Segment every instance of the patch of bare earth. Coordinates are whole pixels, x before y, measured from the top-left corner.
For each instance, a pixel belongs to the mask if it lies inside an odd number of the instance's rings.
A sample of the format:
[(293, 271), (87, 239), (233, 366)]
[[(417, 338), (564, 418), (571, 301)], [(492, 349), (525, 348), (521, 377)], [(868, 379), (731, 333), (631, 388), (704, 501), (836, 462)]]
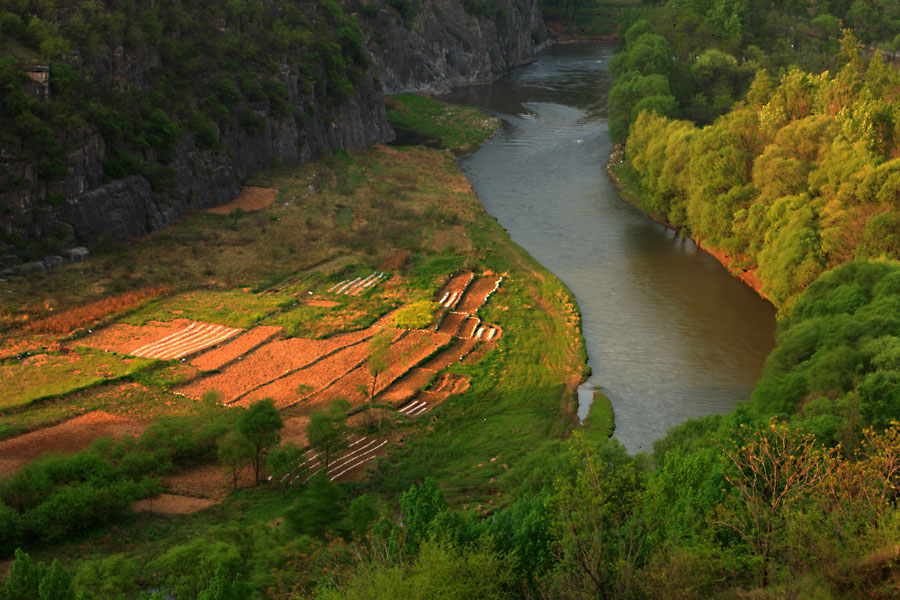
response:
[(367, 344), (361, 343), (344, 348), (298, 371), (289, 373), (251, 391), (237, 401), (237, 405), (247, 405), (264, 398), (272, 398), (279, 408), (289, 407), (312, 394), (311, 402), (315, 402), (318, 398), (319, 393), (329, 388), (332, 384), (363, 363), (367, 356)]
[(207, 212), (223, 215), (228, 215), (233, 211), (239, 209), (246, 211), (253, 211), (261, 209), (271, 205), (277, 199), (278, 191), (270, 188), (254, 187), (247, 186), (243, 188), (240, 195), (236, 199), (229, 203), (224, 205), (208, 209)]
[[(221, 501), (234, 489), (231, 471), (218, 464), (209, 464), (188, 469), (167, 477), (163, 482), (166, 489), (173, 494)], [(247, 488), (254, 486), (254, 475), (252, 467), (247, 466), (239, 471), (238, 480), (238, 488)]]
[(158, 342), (183, 330), (193, 322), (187, 319), (177, 319), (169, 322), (151, 322), (141, 326), (122, 324), (110, 325), (77, 341), (78, 345), (124, 354), (128, 354), (132, 351), (146, 345)]
[(228, 365), (222, 372), (198, 379), (176, 389), (177, 392), (196, 399), (202, 398), (203, 394), (211, 389), (215, 389), (222, 394), (222, 400), (228, 404), (256, 389), (310, 364), (327, 355), (344, 347), (359, 343), (374, 335), (375, 330), (366, 330), (337, 335), (324, 340), (314, 340), (295, 338), (274, 341), (267, 343)]
[(411, 256), (410, 250), (400, 250), (390, 255), (384, 260), (380, 266), (380, 271), (396, 271), (405, 268)]
[(417, 368), (412, 370), (402, 378), (393, 383), (390, 388), (381, 394), (379, 398), (382, 402), (389, 402), (396, 406), (401, 405), (416, 396), (428, 383), (436, 372), (427, 370), (423, 368)]
[(460, 327), (457, 335), (462, 338), (467, 339), (472, 338), (474, 335), (481, 322), (480, 318), (472, 316), (469, 316)]
[(287, 417), (283, 417), (284, 428), (280, 431), (282, 442), (290, 442), (302, 447), (307, 445), (306, 429), (309, 422), (309, 417), (302, 415), (301, 416)]
[(499, 277), (492, 276), (477, 279), (469, 286), (456, 308), (458, 312), (473, 314), (485, 303), (490, 295), (499, 287), (500, 281)]
[(28, 433), (0, 442), (0, 476), (10, 475), (23, 466), (49, 452), (73, 453), (85, 449), (97, 438), (106, 436), (119, 437), (126, 434), (137, 436), (147, 427), (146, 423), (111, 414), (104, 411), (93, 411), (60, 424)]
[(335, 301), (329, 300), (310, 300), (303, 303), (309, 306), (320, 307), (333, 307), (338, 306), (341, 304)]
[(438, 331), (441, 333), (445, 333), (451, 335), (457, 334), (463, 322), (468, 318), (468, 314), (457, 312), (448, 312), (442, 320)]
[(217, 503), (217, 501), (204, 498), (199, 498), (188, 496), (163, 493), (157, 496), (137, 501), (132, 506), (133, 512), (150, 512), (158, 514), (171, 515), (175, 515), (188, 514), (202, 510)]
[(191, 361), (191, 365), (203, 371), (217, 370), (230, 363), (278, 335), (284, 330), (280, 327), (270, 326), (257, 326), (232, 339), (223, 345), (205, 352)]
[(450, 278), (438, 294), (439, 298), (447, 293), (462, 293), (467, 288), (474, 277), (474, 273), (470, 272), (462, 272)]

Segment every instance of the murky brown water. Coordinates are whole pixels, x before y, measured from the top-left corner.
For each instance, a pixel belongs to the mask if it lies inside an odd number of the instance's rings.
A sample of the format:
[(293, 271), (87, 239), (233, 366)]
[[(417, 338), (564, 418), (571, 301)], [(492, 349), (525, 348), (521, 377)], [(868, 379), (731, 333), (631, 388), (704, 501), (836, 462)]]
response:
[(459, 88), (444, 99), (485, 108), (504, 119), (500, 133), (477, 152), (460, 161), (487, 211), (496, 217), (515, 241), (551, 270), (573, 291), (579, 303), (593, 376), (579, 391), (580, 415), (586, 414), (595, 385), (601, 385), (614, 404), (617, 438), (632, 452), (651, 449), (651, 442), (687, 418), (730, 411), (738, 402), (747, 400), (773, 345), (774, 308), (725, 271), (714, 258), (621, 200), (603, 166), (613, 147), (607, 135), (606, 109), (609, 80), (607, 65), (614, 48), (602, 45), (558, 45), (544, 52), (534, 64), (518, 69), (493, 84)]

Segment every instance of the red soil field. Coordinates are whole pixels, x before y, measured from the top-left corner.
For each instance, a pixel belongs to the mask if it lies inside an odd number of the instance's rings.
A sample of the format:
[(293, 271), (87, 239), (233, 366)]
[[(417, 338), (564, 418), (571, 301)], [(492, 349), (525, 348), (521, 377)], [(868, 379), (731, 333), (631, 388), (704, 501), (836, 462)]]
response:
[(475, 280), (468, 288), (455, 309), (459, 312), (473, 314), (485, 303), (487, 299), (496, 289), (501, 279), (498, 275)]
[(421, 367), (434, 373), (442, 370), (453, 364), (460, 362), (462, 358), (472, 351), (477, 342), (473, 340), (467, 339), (462, 341), (458, 341), (445, 350), (441, 352)]
[[(165, 477), (163, 485), (170, 493), (198, 498), (206, 498), (214, 500), (223, 500), (233, 489), (231, 470), (226, 471), (220, 464), (206, 464)], [(247, 466), (239, 471), (238, 488), (247, 488), (254, 486), (254, 475), (252, 466)]]
[(156, 342), (136, 347), (127, 353), (141, 357), (163, 360), (175, 360), (193, 354), (202, 350), (219, 344), (241, 333), (243, 329), (233, 328), (221, 325), (196, 321), (191, 323), (184, 329)]
[(207, 371), (219, 369), (249, 352), (282, 332), (284, 328), (272, 326), (257, 326), (232, 339), (223, 345), (205, 352), (191, 361), (191, 365), (203, 371)]
[(297, 391), (300, 386), (311, 386), (313, 395), (309, 401), (314, 402), (318, 399), (319, 393), (364, 362), (368, 354), (367, 343), (360, 343), (344, 348), (298, 371), (271, 381), (249, 392), (238, 400), (237, 405), (249, 405), (258, 400), (272, 397), (279, 408), (286, 408), (299, 402), (303, 396)]
[(451, 335), (456, 335), (463, 322), (467, 319), (468, 315), (466, 313), (452, 312), (448, 312), (442, 320), (438, 330), (441, 333), (445, 333)]
[(87, 326), (112, 314), (124, 311), (139, 304), (147, 298), (152, 298), (168, 294), (169, 288), (159, 287), (127, 292), (104, 298), (85, 305), (54, 314), (29, 324), (26, 329), (30, 332), (39, 332), (65, 334)]
[(177, 319), (169, 322), (151, 322), (141, 326), (136, 326), (124, 324), (115, 324), (102, 329), (77, 341), (78, 345), (124, 354), (148, 344), (156, 342), (185, 329), (192, 321), (185, 319)]
[(139, 435), (147, 427), (145, 423), (99, 411), (93, 411), (60, 424), (28, 433), (0, 442), (0, 476), (10, 475), (21, 467), (46, 453), (53, 452), (73, 453), (86, 448), (97, 438), (105, 436), (119, 437), (126, 434)]
[(436, 299), (439, 300), (445, 293), (462, 292), (466, 289), (474, 277), (474, 273), (470, 272), (464, 272), (453, 276), (447, 282), (438, 294)]
[(338, 349), (370, 338), (377, 330), (371, 329), (337, 335), (324, 340), (313, 340), (294, 338), (269, 342), (228, 365), (223, 372), (193, 381), (175, 390), (187, 396), (198, 399), (208, 390), (215, 389), (221, 393), (223, 402), (232, 402), (244, 394), (278, 378), (290, 371), (297, 370)]
[(383, 392), (378, 398), (383, 402), (389, 402), (397, 406), (402, 404), (416, 396), (425, 386), (430, 380), (434, 376), (435, 372), (421, 368), (415, 368), (410, 371), (403, 377), (395, 381), (390, 388)]
[(438, 348), (452, 340), (450, 335), (419, 330), (410, 331), (408, 335), (391, 347), (391, 353), (394, 360), (386, 373), (380, 375), (376, 392), (379, 393), (391, 383), (404, 374), (411, 368), (424, 360)]
[(480, 328), (481, 320), (477, 317), (471, 316), (461, 326), (457, 334), (460, 337), (466, 339), (472, 338), (479, 326)]
[(308, 300), (305, 304), (310, 306), (319, 307), (331, 307), (338, 306), (341, 304), (335, 301), (329, 300), (317, 300)]

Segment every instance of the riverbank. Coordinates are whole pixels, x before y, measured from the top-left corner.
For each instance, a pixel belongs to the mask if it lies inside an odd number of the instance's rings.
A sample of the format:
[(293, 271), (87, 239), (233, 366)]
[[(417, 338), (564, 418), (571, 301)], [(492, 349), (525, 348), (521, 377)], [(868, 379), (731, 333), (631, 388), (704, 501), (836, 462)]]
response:
[[(625, 160), (623, 146), (616, 146), (610, 155), (606, 165), (606, 170), (614, 184), (619, 189), (621, 198), (638, 209), (658, 223), (681, 234), (680, 230), (667, 221), (664, 216), (646, 210), (640, 196), (639, 183), (636, 179), (636, 175), (626, 172), (630, 169)], [(690, 239), (701, 249), (713, 257), (733, 276), (755, 291), (758, 296), (774, 305), (771, 299), (762, 291), (763, 283), (758, 277), (755, 269), (746, 269), (738, 265), (743, 262), (742, 257), (731, 256), (723, 250), (707, 245), (702, 240)]]

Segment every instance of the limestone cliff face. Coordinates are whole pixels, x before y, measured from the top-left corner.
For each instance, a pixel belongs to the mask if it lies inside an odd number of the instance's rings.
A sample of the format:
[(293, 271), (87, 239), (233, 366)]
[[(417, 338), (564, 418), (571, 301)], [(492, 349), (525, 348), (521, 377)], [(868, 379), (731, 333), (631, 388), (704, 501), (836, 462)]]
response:
[(386, 93), (413, 91), (443, 91), (455, 86), (495, 80), (512, 68), (533, 61), (548, 37), (537, 0), (424, 0), (413, 18), (405, 18), (393, 8), (383, 8), (377, 12), (362, 10), (358, 17), (366, 39), (366, 45), (379, 69)]
[[(115, 154), (98, 130), (85, 126), (61, 142), (69, 150), (65, 155), (66, 173), (53, 181), (42, 181), (36, 164), (15, 161), (16, 149), (0, 150), (0, 258), (0, 270), (103, 238), (131, 238), (166, 226), (186, 212), (224, 204), (235, 198), (243, 181), (254, 172), (276, 164), (311, 160), (339, 149), (356, 149), (393, 139), (394, 134), (385, 114), (382, 94), (409, 90), (435, 91), (463, 84), (495, 79), (513, 67), (532, 61), (548, 36), (535, 0), (422, 0), (415, 14), (397, 12), (398, 1), (367, 6), (348, 0), (346, 10), (355, 12), (373, 63), (355, 84), (354, 96), (336, 106), (327, 92), (328, 76), (324, 64), (319, 72), (300, 75), (288, 56), (279, 77), (287, 93), (287, 102), (298, 110), (287, 117), (266, 99), (251, 105), (255, 125), (217, 131), (220, 142), (215, 149), (198, 146), (192, 133), (181, 134), (170, 156), (161, 162), (150, 148), (140, 157), (148, 164), (160, 164), (167, 172), (168, 186), (153, 185), (144, 175), (110, 178), (108, 167)], [(161, 68), (160, 57), (151, 50), (135, 56), (117, 46), (93, 57), (86, 71), (118, 93), (144, 87), (147, 70)], [(48, 93), (46, 86), (37, 92)]]

